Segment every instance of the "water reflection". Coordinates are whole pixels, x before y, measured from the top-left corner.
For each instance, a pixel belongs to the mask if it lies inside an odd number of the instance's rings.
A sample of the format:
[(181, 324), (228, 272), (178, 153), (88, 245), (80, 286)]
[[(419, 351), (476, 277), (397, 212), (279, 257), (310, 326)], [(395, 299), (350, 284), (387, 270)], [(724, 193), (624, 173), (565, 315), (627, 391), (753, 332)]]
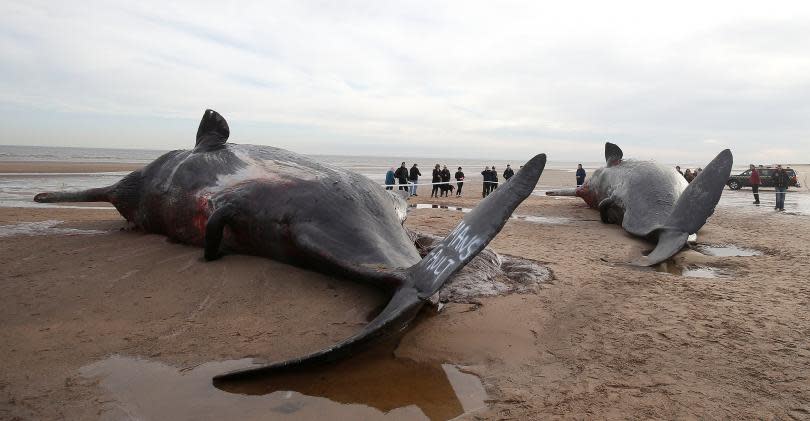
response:
[(206, 363), (190, 370), (180, 370), (162, 363), (143, 359), (115, 356), (82, 368), (83, 376), (100, 378), (100, 384), (112, 394), (116, 401), (109, 405), (112, 412), (120, 411), (128, 417), (150, 419), (394, 419), (420, 419), (443, 420), (450, 419), (485, 406), (486, 393), (479, 379), (451, 364), (421, 363), (394, 357), (391, 348), (377, 347), (371, 350), (326, 366), (275, 375), (256, 380), (224, 382), (213, 385), (211, 379), (214, 375), (251, 366), (252, 360), (243, 360)]
[(730, 276), (730, 273), (724, 271), (717, 268), (705, 266), (680, 265), (671, 260), (667, 260), (654, 266), (653, 269), (657, 272), (666, 273), (678, 276), (701, 278), (725, 278)]

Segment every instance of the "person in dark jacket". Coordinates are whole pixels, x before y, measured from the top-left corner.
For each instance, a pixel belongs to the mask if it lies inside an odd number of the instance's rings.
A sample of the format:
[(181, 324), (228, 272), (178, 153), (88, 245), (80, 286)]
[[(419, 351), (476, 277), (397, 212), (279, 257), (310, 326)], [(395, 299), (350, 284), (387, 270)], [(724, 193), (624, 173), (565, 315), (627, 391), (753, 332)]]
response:
[(462, 171), (462, 167), (458, 167), (457, 171), (454, 175), (454, 177), (457, 182), (457, 187), (456, 196), (459, 197), (462, 195), (462, 190), (464, 178), (464, 174)]
[(442, 183), (441, 188), (440, 196), (449, 197), (449, 192), (453, 189), (449, 182), (451, 178), (451, 174), (448, 168), (444, 165), (440, 175)]
[(691, 183), (695, 176), (690, 169), (687, 168), (684, 174), (684, 178), (685, 178), (687, 182)]
[(484, 171), (481, 172), (481, 173), (483, 177), (483, 188), (482, 197), (485, 197), (484, 198), (489, 194), (490, 190), (491, 173), (492, 173), (489, 167), (487, 166)]
[(421, 173), (417, 167), (417, 163), (414, 163), (410, 170), (409, 175), (409, 180), (411, 184), (410, 189), (411, 187), (410, 196), (417, 196), (417, 189), (418, 179)]
[(752, 203), (757, 205), (761, 203), (760, 202), (758, 191), (759, 187), (761, 183), (759, 172), (753, 164), (750, 164), (750, 178), (749, 180), (752, 188), (753, 194), (755, 201)]
[(432, 188), (431, 197), (438, 197), (439, 185), (441, 181), (441, 174), (440, 165), (436, 164), (433, 170), (432, 175)]
[(385, 179), (386, 190), (393, 190), (393, 186), (395, 185), (395, 172), (393, 167), (391, 167), (387, 172), (385, 178)]
[(789, 184), (790, 180), (788, 175), (786, 171), (780, 166), (782, 165), (777, 165), (773, 173), (772, 178), (774, 186), (776, 190), (776, 204), (775, 209), (782, 211), (784, 211), (784, 206), (785, 198)]
[(397, 169), (395, 175), (398, 180), (400, 185), (399, 190), (409, 191), (408, 182), (408, 170), (406, 167), (405, 162), (401, 162), (401, 167)]
[(576, 171), (576, 183), (577, 187), (582, 186), (584, 183), (586, 177), (586, 173), (582, 166), (582, 164), (578, 164), (578, 167)]
[(682, 176), (684, 175), (683, 171), (682, 171), (680, 166), (676, 166), (675, 168), (678, 173)]
[(514, 175), (514, 172), (510, 165), (511, 164), (508, 164), (506, 169), (503, 173), (503, 176), (506, 182), (507, 181)]
[(495, 166), (492, 166), (492, 170), (490, 178), (491, 178), (490, 189), (490, 193), (498, 187), (498, 183), (499, 179), (498, 178), (498, 174), (495, 168)]

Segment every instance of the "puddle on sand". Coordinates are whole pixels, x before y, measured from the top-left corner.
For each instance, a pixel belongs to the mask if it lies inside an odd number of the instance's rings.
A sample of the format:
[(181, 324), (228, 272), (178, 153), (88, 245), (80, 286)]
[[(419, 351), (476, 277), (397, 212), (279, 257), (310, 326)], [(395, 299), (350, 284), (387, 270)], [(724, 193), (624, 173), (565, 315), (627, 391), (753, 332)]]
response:
[(259, 379), (212, 383), (212, 376), (241, 368), (249, 367), (254, 363), (250, 359), (202, 364), (190, 370), (181, 370), (158, 362), (119, 356), (115, 356), (83, 368), (80, 373), (87, 377), (100, 377), (100, 384), (112, 394), (116, 401), (108, 404), (110, 418), (177, 419), (312, 419), (419, 419), (442, 420), (450, 419), (485, 406), (486, 393), (479, 379), (451, 364), (421, 363), (394, 357), (390, 348), (376, 348), (329, 365), (277, 374)]
[[(563, 217), (549, 217), (526, 215), (512, 215), (511, 219), (513, 219), (542, 224), (561, 224), (568, 223), (571, 219)], [(407, 207), (410, 209), (442, 209), (467, 213), (471, 212), (473, 208), (466, 208), (446, 205), (432, 204), (411, 204)]]
[(725, 278), (730, 276), (730, 274), (726, 272), (716, 268), (704, 266), (685, 266), (677, 264), (671, 261), (666, 261), (652, 267), (657, 272), (668, 273), (674, 275), (687, 277), (706, 278)]
[(733, 245), (714, 245), (702, 244), (694, 246), (695, 250), (705, 255), (725, 257), (744, 257), (757, 256), (763, 254), (757, 250), (744, 248)]

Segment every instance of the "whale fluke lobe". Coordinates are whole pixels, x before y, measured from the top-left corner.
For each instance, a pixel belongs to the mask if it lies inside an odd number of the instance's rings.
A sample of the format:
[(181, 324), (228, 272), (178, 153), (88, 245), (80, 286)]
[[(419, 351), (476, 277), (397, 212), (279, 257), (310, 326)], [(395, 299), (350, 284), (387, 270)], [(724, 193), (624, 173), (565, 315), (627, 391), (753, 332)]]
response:
[(642, 266), (651, 266), (670, 258), (684, 247), (690, 234), (696, 233), (713, 213), (725, 187), (725, 183), (729, 178), (733, 163), (733, 154), (727, 149), (719, 153), (706, 167), (685, 189), (675, 204), (664, 227), (660, 229), (656, 247), (648, 256), (644, 256), (632, 263)]
[(265, 375), (331, 361), (349, 355), (359, 347), (374, 339), (402, 331), (413, 319), (430, 296), (436, 293), (448, 279), (476, 256), (495, 236), (502, 228), (519, 204), (533, 192), (546, 163), (546, 154), (540, 154), (531, 159), (509, 181), (502, 184), (469, 213), (442, 242), (418, 263), (405, 271), (405, 282), (395, 293), (383, 311), (357, 334), (331, 347), (303, 357), (254, 368), (223, 374), (215, 377), (213, 381), (224, 381)]
[(230, 135), (229, 127), (224, 117), (215, 111), (208, 109), (205, 112), (200, 122), (196, 137), (195, 151), (207, 151), (219, 148), (225, 145)]

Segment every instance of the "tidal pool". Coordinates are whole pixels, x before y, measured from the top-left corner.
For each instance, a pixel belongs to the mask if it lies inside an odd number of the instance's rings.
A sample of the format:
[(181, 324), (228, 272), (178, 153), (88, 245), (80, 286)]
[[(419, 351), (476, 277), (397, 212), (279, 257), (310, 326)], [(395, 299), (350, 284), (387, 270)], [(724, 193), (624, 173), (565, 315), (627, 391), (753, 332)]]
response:
[(205, 363), (190, 369), (179, 369), (160, 362), (138, 358), (114, 356), (82, 368), (81, 375), (98, 379), (101, 386), (109, 392), (114, 401), (105, 404), (108, 418), (197, 420), (204, 419), (417, 419), (446, 420), (485, 407), (486, 394), (479, 378), (452, 364), (422, 363), (395, 357), (390, 347), (376, 347), (357, 355), (328, 365), (280, 373), (255, 379), (212, 383), (213, 375), (255, 365), (252, 359)]

